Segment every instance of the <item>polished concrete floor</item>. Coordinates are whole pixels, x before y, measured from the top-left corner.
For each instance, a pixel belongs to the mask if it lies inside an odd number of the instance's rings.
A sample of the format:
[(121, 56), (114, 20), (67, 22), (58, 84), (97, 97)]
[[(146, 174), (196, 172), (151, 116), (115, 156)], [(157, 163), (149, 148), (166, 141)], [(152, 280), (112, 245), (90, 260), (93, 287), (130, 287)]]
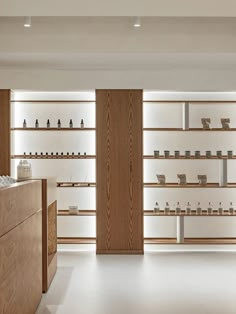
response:
[(162, 252), (148, 250), (144, 256), (126, 256), (104, 255), (96, 256), (93, 251), (59, 251), (59, 265), (57, 274), (47, 294), (43, 295), (37, 314), (61, 313), (66, 314), (236, 314), (236, 252), (173, 252)]

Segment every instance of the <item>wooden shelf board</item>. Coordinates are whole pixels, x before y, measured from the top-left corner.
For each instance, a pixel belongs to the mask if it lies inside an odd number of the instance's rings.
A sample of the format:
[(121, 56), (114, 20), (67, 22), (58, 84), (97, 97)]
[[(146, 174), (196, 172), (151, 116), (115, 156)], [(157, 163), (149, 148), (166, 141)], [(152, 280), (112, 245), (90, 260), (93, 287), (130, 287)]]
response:
[(179, 214), (176, 214), (175, 211), (170, 211), (170, 213), (169, 214), (165, 214), (164, 212), (158, 214), (156, 213), (152, 210), (144, 210), (144, 216), (158, 216), (156, 217), (163, 216), (167, 217), (174, 216), (178, 216), (195, 217), (227, 217), (236, 216), (236, 212), (235, 211), (232, 215), (229, 211), (224, 211), (224, 213), (222, 214), (215, 213), (209, 214), (208, 215), (207, 210), (204, 210), (204, 212), (200, 214), (197, 214), (196, 211), (192, 211), (191, 214), (186, 214), (188, 213), (183, 212)]
[(96, 131), (96, 128), (80, 128), (76, 127), (70, 128), (61, 128), (53, 127), (47, 128), (45, 127), (41, 128), (43, 127), (38, 128), (28, 127), (26, 128), (11, 128), (11, 131)]
[(216, 103), (217, 104), (221, 104), (225, 103), (234, 104), (236, 105), (236, 99), (235, 101), (223, 100), (190, 100), (143, 100), (143, 103), (178, 103), (182, 104), (183, 103), (187, 103), (192, 104), (190, 103), (197, 104), (212, 104)]
[(94, 103), (97, 101), (95, 100), (11, 100), (11, 103)]
[[(205, 244), (203, 245), (216, 244), (236, 244), (236, 238), (185, 238), (183, 243), (179, 243), (182, 245)], [(90, 237), (85, 238), (67, 237), (58, 237), (57, 243), (60, 244), (96, 244), (96, 238)], [(144, 244), (179, 244), (176, 238), (167, 238), (161, 237), (163, 238), (144, 238)]]
[(173, 132), (177, 131), (186, 132), (195, 132), (193, 131), (200, 132), (225, 132), (236, 131), (236, 128), (225, 129), (221, 128), (213, 128), (209, 129), (197, 128), (190, 128), (185, 130), (181, 128), (143, 128), (143, 131), (169, 131), (167, 132), (173, 131)]
[(205, 185), (201, 185), (197, 183), (189, 183), (185, 185), (180, 185), (177, 183), (166, 183), (165, 185), (161, 185), (157, 183), (145, 183), (143, 184), (144, 188), (236, 188), (236, 183), (228, 183), (227, 186), (219, 186), (219, 184), (217, 183), (208, 183)]
[(208, 158), (204, 155), (202, 155), (198, 158), (197, 158), (193, 155), (189, 156), (191, 157), (186, 157), (183, 155), (181, 155), (177, 158), (172, 155), (170, 157), (166, 158), (165, 156), (161, 155), (158, 157), (154, 157), (154, 155), (144, 155), (143, 157), (144, 159), (167, 160), (201, 160), (213, 160), (232, 159), (236, 159), (236, 155), (230, 158), (226, 155), (222, 155), (222, 157), (218, 157), (215, 155), (213, 155), (209, 158)]
[(144, 238), (144, 244), (175, 244), (177, 243), (177, 239), (175, 238)]
[(96, 238), (94, 237), (85, 237), (87, 238), (83, 237), (79, 238), (80, 237), (75, 238), (77, 237), (58, 237), (57, 239), (57, 243), (60, 244), (96, 244)]
[(92, 182), (57, 182), (57, 187), (60, 188), (68, 188), (73, 187), (77, 188), (88, 187), (96, 187), (96, 183)]
[(186, 245), (201, 244), (205, 245), (216, 244), (236, 244), (236, 238), (186, 238), (184, 239), (184, 243), (177, 243), (177, 242), (176, 238), (145, 238), (144, 240), (144, 244), (173, 244)]
[(12, 155), (11, 158), (12, 159), (47, 159), (96, 159), (96, 155)]
[(78, 214), (71, 214), (70, 215), (69, 210), (58, 210), (58, 212), (57, 216), (96, 216), (96, 210), (80, 210), (79, 209)]

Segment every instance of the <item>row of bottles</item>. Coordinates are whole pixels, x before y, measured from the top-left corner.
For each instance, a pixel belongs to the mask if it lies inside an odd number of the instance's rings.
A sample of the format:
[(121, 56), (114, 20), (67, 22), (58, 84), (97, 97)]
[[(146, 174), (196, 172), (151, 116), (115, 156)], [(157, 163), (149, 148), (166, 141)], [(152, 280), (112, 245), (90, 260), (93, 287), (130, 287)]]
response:
[(173, 157), (177, 159), (181, 157), (190, 158), (199, 158), (203, 157), (210, 158), (214, 157), (221, 158), (227, 156), (225, 157), (232, 158), (233, 156), (233, 152), (232, 150), (228, 150), (227, 153), (227, 155), (223, 155), (221, 150), (217, 150), (215, 156), (212, 151), (208, 150), (204, 152), (206, 153), (199, 151), (201, 150), (197, 150), (192, 153), (190, 150), (186, 150), (182, 156), (180, 150), (176, 150), (171, 154), (172, 153), (168, 150), (164, 150), (162, 155), (159, 153), (161, 153), (160, 150), (154, 150), (154, 158), (159, 158), (163, 157), (165, 158), (169, 158)]
[[(38, 157), (43, 156), (41, 157), (46, 156), (44, 157), (51, 156), (59, 156), (57, 157), (62, 156), (79, 156), (83, 155), (79, 152), (77, 154), (74, 152), (70, 152), (72, 153), (68, 152), (67, 153), (61, 152), (62, 153), (55, 152), (57, 153), (51, 152), (52, 153), (44, 152), (46, 153), (40, 152), (41, 153), (35, 152), (35, 154), (33, 155), (32, 152), (29, 152), (28, 155), (25, 151), (24, 154), (25, 158), (27, 156), (35, 156), (37, 156), (35, 157), (40, 156)], [(88, 154), (85, 152), (84, 151), (83, 156), (85, 156)]]
[(189, 215), (194, 212), (195, 213), (199, 215), (203, 213), (212, 214), (220, 214), (220, 215), (224, 213), (224, 211), (228, 213), (233, 214), (235, 213), (235, 209), (233, 205), (233, 202), (230, 202), (229, 207), (224, 209), (223, 210), (222, 202), (219, 202), (218, 208), (213, 208), (211, 202), (209, 202), (207, 208), (202, 208), (201, 204), (199, 201), (196, 206), (191, 206), (190, 202), (188, 202), (183, 206), (180, 205), (180, 202), (176, 202), (178, 203), (172, 207), (170, 206), (169, 202), (165, 202), (165, 206), (161, 209), (158, 202), (157, 201), (154, 208), (154, 212), (157, 214), (163, 213), (164, 214), (169, 214), (174, 211), (175, 214), (187, 214)]
[[(51, 126), (50, 120), (48, 118), (46, 125), (47, 128), (50, 128)], [(73, 121), (74, 120), (70, 119), (69, 124), (69, 128), (73, 128)], [(57, 126), (59, 128), (63, 127), (62, 126), (60, 119), (58, 119)], [(27, 128), (27, 123), (26, 119), (24, 119), (23, 124), (23, 128)], [(38, 119), (36, 119), (35, 124), (35, 128), (39, 128), (39, 123)], [(80, 126), (80, 128), (84, 128), (84, 123), (83, 119), (81, 119)]]

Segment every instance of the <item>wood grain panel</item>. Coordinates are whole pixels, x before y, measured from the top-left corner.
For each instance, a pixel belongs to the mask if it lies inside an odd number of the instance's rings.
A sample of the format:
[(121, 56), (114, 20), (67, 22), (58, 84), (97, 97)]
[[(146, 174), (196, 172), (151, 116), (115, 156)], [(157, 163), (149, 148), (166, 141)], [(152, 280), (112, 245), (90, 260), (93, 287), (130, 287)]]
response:
[(10, 175), (10, 90), (0, 90), (0, 175)]
[(143, 226), (142, 203), (142, 90), (96, 90), (96, 97), (97, 163), (97, 253), (125, 253), (143, 253)]
[[(42, 202), (43, 214), (42, 219), (43, 223), (42, 228), (42, 233), (43, 255), (43, 292), (47, 292), (51, 282), (56, 272), (56, 266), (57, 258), (56, 260), (57, 246), (57, 212), (56, 189), (56, 178), (52, 177), (46, 178), (38, 178), (36, 179), (41, 180), (42, 184)], [(55, 255), (55, 258), (49, 258), (50, 254), (51, 256)]]
[(29, 314), (35, 313), (37, 307), (40, 301), (42, 293), (42, 237), (42, 213), (41, 210), (0, 238), (0, 254), (1, 258), (0, 267), (0, 313)]
[(0, 189), (0, 236), (6, 233), (24, 220), (31, 216), (35, 211), (36, 208), (38, 210), (42, 208), (41, 195), (41, 185), (39, 181), (32, 181), (30, 180), (26, 182), (17, 183), (5, 188)]
[(57, 203), (55, 200), (53, 203), (48, 206), (48, 255), (53, 254), (57, 252)]

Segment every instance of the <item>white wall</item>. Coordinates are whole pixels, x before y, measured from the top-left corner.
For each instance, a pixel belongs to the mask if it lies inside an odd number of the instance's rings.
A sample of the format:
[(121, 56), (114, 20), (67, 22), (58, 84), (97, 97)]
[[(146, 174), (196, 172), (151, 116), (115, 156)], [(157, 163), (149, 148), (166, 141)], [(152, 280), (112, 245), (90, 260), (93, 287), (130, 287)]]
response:
[(175, 68), (172, 70), (136, 71), (135, 70), (123, 71), (66, 71), (48, 70), (0, 69), (0, 86), (2, 89), (7, 88), (14, 89), (50, 91), (51, 90), (62, 91), (83, 90), (105, 88), (136, 88), (169, 91), (236, 91), (236, 71), (228, 69), (217, 70), (187, 69), (188, 70)]

